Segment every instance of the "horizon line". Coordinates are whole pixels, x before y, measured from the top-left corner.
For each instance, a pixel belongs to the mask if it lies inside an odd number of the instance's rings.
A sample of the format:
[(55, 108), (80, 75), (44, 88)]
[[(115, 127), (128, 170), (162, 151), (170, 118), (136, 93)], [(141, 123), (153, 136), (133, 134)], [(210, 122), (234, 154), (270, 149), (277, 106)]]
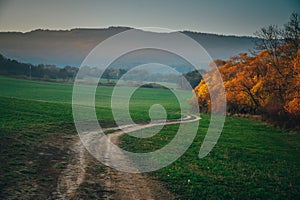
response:
[[(25, 34), (30, 33), (36, 31), (51, 31), (56, 32), (54, 31), (60, 32), (58, 31), (65, 32), (75, 30), (97, 30), (115, 28), (120, 28), (135, 29), (145, 31), (150, 31), (148, 30), (144, 30), (144, 28), (155, 28), (166, 29), (168, 28), (152, 27), (136, 27), (112, 25), (113, 26), (101, 27), (76, 27), (63, 29), (39, 28), (33, 29), (25, 31), (11, 30), (0, 30), (0, 33), (20, 33)], [(242, 37), (257, 38), (253, 35), (244, 35), (219, 33), (209, 32), (204, 32), (193, 30), (184, 29), (182, 30), (173, 30), (169, 32), (162, 32), (165, 33), (180, 32), (185, 33), (183, 32), (197, 33), (215, 35), (219, 36), (236, 37)], [(161, 32), (156, 32), (159, 33)]]

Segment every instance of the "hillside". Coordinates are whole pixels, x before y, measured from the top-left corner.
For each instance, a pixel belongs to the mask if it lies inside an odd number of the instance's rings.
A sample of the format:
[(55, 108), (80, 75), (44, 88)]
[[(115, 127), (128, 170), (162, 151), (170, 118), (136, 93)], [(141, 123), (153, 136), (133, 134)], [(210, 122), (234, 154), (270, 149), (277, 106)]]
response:
[[(130, 29), (127, 27), (110, 27), (106, 29), (82, 29), (60, 30), (36, 30), (24, 33), (18, 32), (0, 32), (0, 53), (7, 57), (34, 64), (47, 63), (63, 67), (67, 65), (75, 66), (79, 66), (85, 57), (97, 44), (111, 36)], [(254, 47), (253, 40), (255, 38), (247, 37), (229, 36), (183, 31), (183, 33), (191, 37), (197, 41), (209, 52), (213, 59), (226, 59), (241, 52), (247, 52)]]

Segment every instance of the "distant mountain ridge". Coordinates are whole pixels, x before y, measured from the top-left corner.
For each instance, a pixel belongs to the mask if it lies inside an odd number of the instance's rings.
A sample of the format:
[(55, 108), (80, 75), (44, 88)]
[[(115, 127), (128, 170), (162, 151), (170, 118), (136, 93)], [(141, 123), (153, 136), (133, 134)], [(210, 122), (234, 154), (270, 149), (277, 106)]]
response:
[[(0, 53), (7, 57), (34, 64), (54, 64), (61, 67), (68, 65), (79, 67), (86, 55), (97, 45), (102, 41), (118, 33), (131, 29), (128, 27), (108, 27), (110, 28), (96, 29), (80, 29), (82, 28), (67, 30), (42, 30), (40, 29), (25, 33), (17, 32), (0, 32)], [(247, 52), (254, 47), (253, 37), (243, 36), (229, 36), (187, 31), (183, 31), (181, 32), (189, 36), (201, 44), (206, 49), (213, 59), (227, 59), (231, 56), (236, 55), (242, 52)]]

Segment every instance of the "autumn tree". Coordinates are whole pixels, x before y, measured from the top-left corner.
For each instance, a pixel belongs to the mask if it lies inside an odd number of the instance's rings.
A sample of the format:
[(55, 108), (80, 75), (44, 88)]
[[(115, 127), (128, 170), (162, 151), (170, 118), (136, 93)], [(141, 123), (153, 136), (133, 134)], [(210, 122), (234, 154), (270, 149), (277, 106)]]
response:
[[(281, 29), (274, 25), (263, 28), (255, 34), (260, 38), (257, 49), (261, 50), (254, 56), (248, 56), (246, 53), (231, 57), (228, 61), (217, 61), (226, 91), (227, 101), (227, 108), (229, 113), (254, 114), (261, 114), (265, 119), (283, 127), (290, 127), (297, 128), (300, 117), (300, 59), (299, 40), (300, 36), (299, 23), (299, 14), (293, 13), (288, 23)], [(199, 85), (195, 87), (194, 91), (197, 95), (198, 100), (200, 107), (200, 111), (205, 112), (210, 112), (210, 96), (204, 80), (209, 80), (209, 76), (213, 73), (208, 73), (203, 78)]]

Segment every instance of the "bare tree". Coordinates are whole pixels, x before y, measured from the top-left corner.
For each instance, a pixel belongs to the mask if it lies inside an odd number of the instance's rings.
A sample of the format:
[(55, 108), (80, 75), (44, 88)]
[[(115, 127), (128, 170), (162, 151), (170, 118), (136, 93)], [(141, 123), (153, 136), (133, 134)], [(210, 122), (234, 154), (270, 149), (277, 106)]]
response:
[(269, 50), (275, 53), (274, 54), (275, 57), (278, 54), (275, 54), (278, 49), (282, 44), (283, 43), (282, 30), (276, 25), (270, 25), (266, 27), (264, 27), (254, 33), (254, 35), (258, 37), (259, 38), (256, 42), (256, 49), (261, 51), (262, 50)]
[(294, 12), (295, 13), (292, 13), (290, 17), (290, 21), (286, 24), (284, 25), (284, 29), (283, 36), (285, 40), (286, 43), (290, 44), (290, 49), (292, 54), (296, 53), (297, 51), (300, 47), (300, 18), (299, 14)]
[(282, 77), (283, 75), (280, 68), (278, 59), (282, 51), (281, 47), (284, 42), (284, 40), (282, 36), (283, 30), (277, 27), (277, 25), (269, 25), (269, 26), (261, 28), (260, 30), (255, 32), (254, 35), (255, 35), (259, 38), (256, 42), (256, 47), (255, 49), (260, 51), (265, 50), (269, 50), (271, 54), (270, 55), (270, 63), (272, 63), (272, 65), (278, 72)]

